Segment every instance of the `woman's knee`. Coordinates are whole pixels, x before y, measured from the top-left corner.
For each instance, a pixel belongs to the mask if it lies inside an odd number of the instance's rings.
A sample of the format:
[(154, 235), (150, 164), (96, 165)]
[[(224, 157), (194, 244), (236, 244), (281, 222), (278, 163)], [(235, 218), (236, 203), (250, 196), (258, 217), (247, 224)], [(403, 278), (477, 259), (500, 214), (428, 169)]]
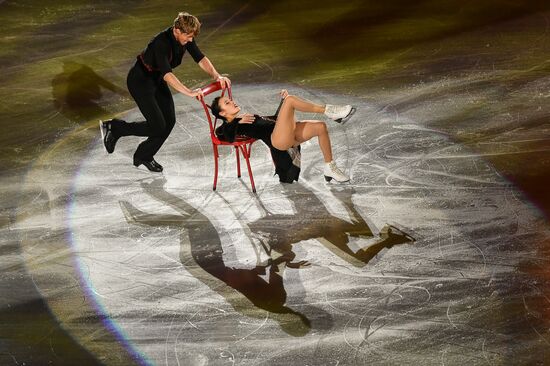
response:
[(284, 104), (292, 106), (296, 103), (297, 99), (297, 97), (293, 95), (288, 95), (284, 100)]
[(318, 121), (313, 124), (314, 128), (314, 132), (315, 136), (320, 136), (327, 135), (328, 133), (328, 129), (326, 123), (322, 121)]

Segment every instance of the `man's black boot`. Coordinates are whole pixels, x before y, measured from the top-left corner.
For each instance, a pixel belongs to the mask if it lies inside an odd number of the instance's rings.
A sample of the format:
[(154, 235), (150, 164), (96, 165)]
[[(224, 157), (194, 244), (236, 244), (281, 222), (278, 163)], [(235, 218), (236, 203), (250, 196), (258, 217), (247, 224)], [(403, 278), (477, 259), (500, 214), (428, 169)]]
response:
[(118, 137), (115, 137), (112, 130), (112, 122), (116, 120), (116, 119), (105, 121), (99, 121), (100, 130), (105, 148), (108, 153), (113, 153), (118, 139)]
[(163, 171), (163, 167), (157, 162), (153, 159), (150, 161), (142, 160), (135, 157), (134, 156), (133, 164), (137, 167), (138, 167), (143, 164), (147, 169), (153, 172), (161, 172)]

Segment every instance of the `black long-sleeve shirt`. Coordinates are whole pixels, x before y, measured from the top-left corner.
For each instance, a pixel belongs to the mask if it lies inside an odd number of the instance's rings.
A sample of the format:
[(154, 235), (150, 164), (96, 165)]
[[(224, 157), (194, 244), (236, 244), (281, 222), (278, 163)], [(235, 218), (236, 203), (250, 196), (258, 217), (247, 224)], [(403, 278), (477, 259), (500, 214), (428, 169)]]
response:
[(230, 123), (224, 121), (216, 130), (216, 134), (220, 140), (231, 142), (234, 142), (238, 135), (245, 136), (261, 140), (269, 146), (271, 147), (270, 137), (275, 125), (275, 119), (254, 115), (254, 121), (251, 123), (239, 123), (242, 118), (236, 118)]
[(182, 46), (175, 38), (173, 32), (173, 27), (169, 27), (155, 36), (149, 43), (142, 53), (137, 57), (147, 71), (159, 73), (161, 78), (167, 73), (172, 71), (172, 69), (180, 65), (184, 54), (187, 50), (197, 64), (205, 57), (198, 47), (194, 39)]
[(299, 178), (300, 168), (296, 166), (292, 163), (292, 159), (287, 151), (279, 150), (272, 146), (271, 137), (280, 109), (284, 100), (281, 100), (278, 108), (273, 116), (264, 116), (254, 115), (255, 119), (252, 123), (239, 124), (240, 118), (236, 118), (231, 122), (224, 121), (215, 131), (218, 138), (224, 141), (233, 142), (238, 135), (240, 135), (262, 140), (269, 148), (274, 162), (277, 174), (281, 182), (291, 183)]
[(254, 115), (255, 119), (252, 123), (239, 124), (240, 118), (236, 118), (231, 122), (224, 121), (215, 131), (217, 136), (222, 140), (230, 142), (234, 141), (237, 135), (240, 135), (262, 140), (265, 143), (271, 148), (271, 140), (270, 136), (273, 131), (280, 109), (284, 100), (281, 101), (274, 115), (270, 116), (264, 116)]

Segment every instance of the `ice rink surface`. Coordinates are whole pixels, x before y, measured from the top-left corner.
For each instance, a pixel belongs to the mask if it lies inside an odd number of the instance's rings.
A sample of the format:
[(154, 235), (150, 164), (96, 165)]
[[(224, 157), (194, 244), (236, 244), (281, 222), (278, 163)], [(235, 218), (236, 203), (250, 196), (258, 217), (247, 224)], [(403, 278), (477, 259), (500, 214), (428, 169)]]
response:
[[(268, 115), (276, 109), (280, 87), (312, 101), (337, 104), (350, 103), (358, 107), (355, 116), (343, 126), (317, 115), (312, 118), (327, 121), (337, 163), (351, 175), (351, 184), (327, 184), (322, 175), (322, 158), (316, 140), (302, 145), (302, 173), (298, 184), (279, 184), (267, 147), (260, 140), (253, 145), (251, 162), (258, 194), (252, 194), (246, 168), (237, 179), (234, 152), (222, 146), (217, 191), (212, 191), (213, 153), (203, 109), (175, 95), (177, 124), (156, 159), (165, 166), (163, 174), (154, 174), (131, 165), (133, 151), (141, 139), (132, 137), (122, 138), (111, 156), (104, 151), (97, 129), (86, 129), (71, 133), (30, 169), (23, 188), (28, 194), (11, 229), (22, 233), (21, 252), (34, 284), (64, 329), (89, 350), (99, 349), (114, 339), (142, 364), (189, 365), (332, 365), (401, 364), (542, 364), (549, 356), (549, 345), (539, 309), (549, 305), (538, 303), (546, 286), (517, 270), (537, 261), (535, 248), (521, 244), (548, 240), (549, 232), (543, 216), (479, 154), (410, 115), (398, 113), (391, 105), (377, 105), (368, 100), (286, 85), (234, 85), (233, 96), (246, 112)], [(129, 121), (142, 119), (137, 108), (123, 116)], [(125, 364), (114, 355), (102, 355), (105, 363)], [(387, 225), (393, 225), (417, 240), (412, 242)], [(92, 143), (82, 147), (78, 134), (84, 135)]]

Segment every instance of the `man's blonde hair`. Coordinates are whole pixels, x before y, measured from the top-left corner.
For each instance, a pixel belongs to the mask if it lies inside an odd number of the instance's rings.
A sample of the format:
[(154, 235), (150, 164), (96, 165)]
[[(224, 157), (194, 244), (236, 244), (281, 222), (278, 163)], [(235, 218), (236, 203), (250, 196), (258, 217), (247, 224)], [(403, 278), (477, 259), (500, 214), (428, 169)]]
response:
[(194, 36), (198, 36), (200, 29), (201, 24), (198, 19), (194, 16), (186, 12), (180, 12), (174, 21), (174, 27), (185, 33), (189, 34), (193, 34)]

